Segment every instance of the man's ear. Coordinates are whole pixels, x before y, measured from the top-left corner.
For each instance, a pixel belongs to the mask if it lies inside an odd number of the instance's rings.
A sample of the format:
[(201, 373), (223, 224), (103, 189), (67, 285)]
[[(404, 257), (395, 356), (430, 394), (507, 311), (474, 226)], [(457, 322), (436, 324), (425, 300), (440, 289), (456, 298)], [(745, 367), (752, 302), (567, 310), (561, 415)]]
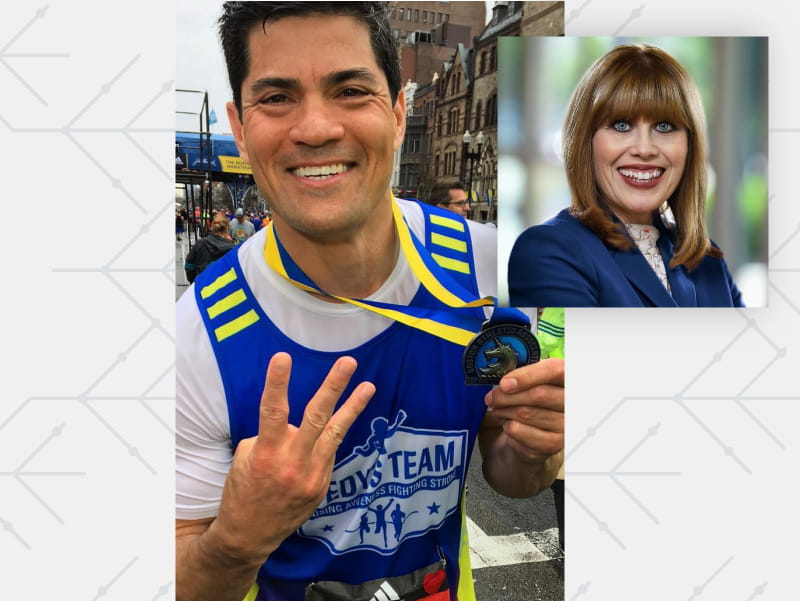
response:
[(239, 111), (233, 102), (228, 102), (226, 105), (227, 114), (237, 148), (241, 157), (244, 161), (249, 163), (249, 161), (246, 149), (242, 122), (240, 118)]
[(396, 126), (396, 134), (394, 148), (396, 151), (402, 144), (404, 137), (406, 125), (406, 105), (404, 91), (401, 87), (398, 94), (393, 110), (397, 121)]

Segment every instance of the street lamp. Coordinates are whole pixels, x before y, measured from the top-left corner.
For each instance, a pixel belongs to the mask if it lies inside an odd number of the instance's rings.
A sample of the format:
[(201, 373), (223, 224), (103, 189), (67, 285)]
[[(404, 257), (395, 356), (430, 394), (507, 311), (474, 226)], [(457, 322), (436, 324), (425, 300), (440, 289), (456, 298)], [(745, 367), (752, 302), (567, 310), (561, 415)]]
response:
[(472, 136), (467, 129), (462, 138), (463, 149), (462, 150), (462, 156), (469, 161), (468, 170), (467, 197), (470, 203), (472, 202), (472, 190), (473, 174), (475, 162), (479, 162), (484, 142), (484, 135), (481, 130), (474, 139), (477, 144), (477, 150), (473, 152), (469, 149), (472, 141)]

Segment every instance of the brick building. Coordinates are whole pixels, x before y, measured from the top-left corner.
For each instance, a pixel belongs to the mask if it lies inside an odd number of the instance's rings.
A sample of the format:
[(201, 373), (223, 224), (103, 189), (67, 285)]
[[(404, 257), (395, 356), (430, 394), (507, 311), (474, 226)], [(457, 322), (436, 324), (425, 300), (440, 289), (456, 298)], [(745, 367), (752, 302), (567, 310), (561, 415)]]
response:
[(401, 81), (414, 81), (421, 85), (431, 83), (434, 73), (441, 71), (441, 65), (448, 60), (454, 49), (460, 44), (466, 47), (471, 47), (473, 37), (483, 30), (486, 18), (486, 6), (484, 2), (406, 2), (398, 1), (391, 4), (390, 21), (395, 37), (400, 46), (401, 68)]
[(407, 2), (397, 1), (390, 6), (390, 23), (399, 46), (401, 65), (401, 81), (414, 83), (410, 89), (406, 83), (406, 93), (408, 104), (406, 131), (406, 139), (396, 162), (392, 185), (401, 196), (416, 197), (421, 176), (429, 171), (426, 163), (432, 158), (431, 140), (434, 112), (434, 90), (432, 86), (439, 77), (442, 67), (459, 47), (470, 48), (473, 37), (485, 27), (486, 5), (482, 2)]
[[(426, 79), (429, 67), (419, 60), (420, 48), (433, 42), (417, 42), (416, 54), (407, 67), (413, 64), (418, 79), (408, 100), (407, 140), (411, 135), (411, 141), (404, 145), (399, 162), (399, 176), (395, 182), (396, 187), (426, 201), (434, 185), (447, 185), (460, 182), (469, 188), (473, 199), (471, 217), (479, 221), (496, 221), (497, 167), (497, 38), (501, 36), (540, 35), (564, 35), (564, 2), (517, 2), (499, 1), (494, 3), (491, 20), (467, 43), (459, 42), (439, 64), (429, 83)], [(484, 4), (464, 2), (443, 3), (437, 2), (404, 3), (396, 2), (396, 12), (404, 5), (403, 22), (408, 25), (408, 10), (421, 10), (426, 5), (427, 17), (430, 21), (431, 5), (446, 6)], [(479, 160), (468, 161), (467, 151), (474, 154), (477, 150), (476, 138), (480, 132), (483, 141)], [(472, 139), (470, 147), (466, 148), (463, 142), (466, 130), (470, 132)], [(407, 36), (414, 31), (409, 28), (405, 30)], [(412, 22), (417, 13), (411, 12)], [(450, 22), (443, 17), (443, 24)]]

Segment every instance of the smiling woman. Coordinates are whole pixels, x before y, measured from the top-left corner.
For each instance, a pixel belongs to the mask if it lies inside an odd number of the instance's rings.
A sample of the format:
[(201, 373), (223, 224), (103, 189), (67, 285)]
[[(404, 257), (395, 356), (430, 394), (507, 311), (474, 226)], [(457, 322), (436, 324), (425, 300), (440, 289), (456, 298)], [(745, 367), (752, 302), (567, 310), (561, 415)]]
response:
[(651, 215), (672, 195), (680, 182), (687, 156), (688, 144), (686, 130), (665, 120), (657, 121), (640, 117), (635, 122), (612, 118), (598, 129), (592, 139), (593, 167), (601, 191), (612, 213), (624, 223), (649, 224), (652, 220)]
[(707, 187), (707, 150), (705, 118), (698, 88), (683, 67), (665, 51), (649, 45), (621, 45), (606, 53), (585, 73), (574, 92), (565, 118), (563, 140), (564, 161), (572, 200), (571, 206), (549, 221), (526, 230), (515, 243), (509, 262), (509, 293), (512, 306), (744, 306), (719, 249), (707, 238), (704, 218)]

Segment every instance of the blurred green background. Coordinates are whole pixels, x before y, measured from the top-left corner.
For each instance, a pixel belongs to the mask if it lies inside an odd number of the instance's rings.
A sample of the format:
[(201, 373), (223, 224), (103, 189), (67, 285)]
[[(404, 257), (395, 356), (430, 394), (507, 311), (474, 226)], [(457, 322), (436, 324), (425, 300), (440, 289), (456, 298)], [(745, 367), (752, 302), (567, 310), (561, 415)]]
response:
[(662, 37), (508, 38), (500, 38), (498, 80), (499, 95), (498, 127), (499, 163), (498, 226), (500, 234), (499, 255), (500, 302), (507, 302), (506, 276), (508, 255), (518, 235), (529, 226), (547, 220), (571, 202), (563, 169), (560, 141), (562, 123), (571, 94), (586, 69), (605, 52), (620, 44), (644, 43), (660, 47), (677, 59), (693, 77), (701, 92), (707, 120), (709, 143), (709, 197), (707, 201), (707, 226), (710, 236), (721, 248), (748, 307), (767, 306), (767, 128), (768, 43), (765, 37)]

